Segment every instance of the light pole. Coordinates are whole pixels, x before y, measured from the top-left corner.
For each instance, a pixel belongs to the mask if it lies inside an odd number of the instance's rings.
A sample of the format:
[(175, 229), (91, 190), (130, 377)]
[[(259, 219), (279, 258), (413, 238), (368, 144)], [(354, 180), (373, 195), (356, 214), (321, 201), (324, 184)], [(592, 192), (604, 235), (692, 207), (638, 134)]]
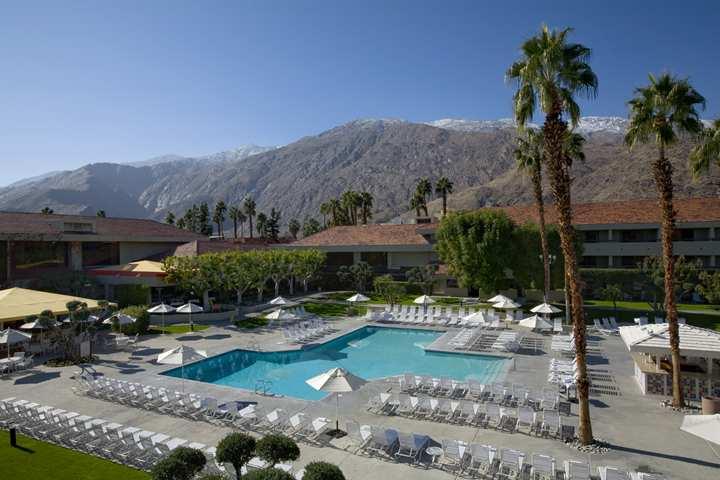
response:
[[(563, 281), (565, 316), (566, 323), (570, 326), (570, 320), (571, 318), (569, 308), (569, 293), (567, 287), (567, 279), (565, 274), (563, 274)], [(557, 258), (555, 254), (548, 254), (548, 261), (551, 267)], [(541, 260), (543, 260), (543, 255), (538, 255)], [(547, 303), (548, 299), (545, 296), (545, 302)], [(549, 285), (548, 288), (549, 291)]]

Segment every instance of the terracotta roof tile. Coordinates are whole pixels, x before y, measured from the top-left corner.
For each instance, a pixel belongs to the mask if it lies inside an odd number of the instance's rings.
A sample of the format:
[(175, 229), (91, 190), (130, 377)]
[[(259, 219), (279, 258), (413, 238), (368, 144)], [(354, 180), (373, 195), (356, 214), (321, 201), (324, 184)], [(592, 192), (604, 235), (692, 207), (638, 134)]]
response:
[(376, 246), (399, 245), (429, 245), (428, 241), (417, 230), (426, 229), (430, 226), (426, 224), (369, 224), (371, 225), (345, 226), (332, 227), (306, 238), (296, 241), (291, 245), (296, 246), (348, 246), (361, 245), (366, 246), (371, 245)]

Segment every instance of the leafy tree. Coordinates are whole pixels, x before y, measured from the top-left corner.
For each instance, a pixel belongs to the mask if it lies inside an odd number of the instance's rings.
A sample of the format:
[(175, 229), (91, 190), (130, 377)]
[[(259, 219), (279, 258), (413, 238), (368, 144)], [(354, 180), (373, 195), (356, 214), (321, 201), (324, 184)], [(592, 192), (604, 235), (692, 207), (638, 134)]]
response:
[(186, 219), (183, 217), (182, 217), (178, 219), (176, 223), (177, 228), (182, 229), (188, 229), (188, 227), (186, 223)]
[(448, 179), (448, 178), (443, 176), (437, 180), (435, 187), (435, 193), (442, 198), (442, 214), (443, 216), (447, 215), (447, 196), (453, 193), (453, 182)]
[(291, 219), (288, 224), (288, 231), (294, 240), (297, 240), (298, 233), (299, 233), (301, 229), (301, 225), (297, 219)]
[(711, 126), (703, 129), (700, 138), (699, 144), (692, 149), (690, 156), (690, 166), (694, 176), (697, 178), (700, 174), (709, 172), (712, 162), (720, 167), (720, 119), (716, 119)]
[(676, 215), (673, 205), (673, 166), (666, 154), (666, 148), (676, 142), (680, 133), (699, 134), (703, 129), (697, 109), (698, 106), (704, 108), (705, 100), (686, 80), (663, 74), (656, 78), (652, 73), (649, 77), (650, 82), (648, 86), (636, 89), (634, 98), (629, 101), (630, 111), (630, 122), (625, 138), (630, 149), (639, 143), (648, 143), (652, 137), (658, 148), (658, 156), (652, 163), (651, 167), (662, 211), (661, 232), (663, 265), (664, 269), (665, 309), (669, 326), (668, 330), (673, 369), (673, 406), (680, 409), (685, 405), (682, 391), (679, 338), (678, 315), (673, 289), (675, 284), (675, 271), (672, 236), (675, 229)]
[(366, 262), (362, 261), (350, 266), (343, 265), (338, 270), (337, 275), (340, 282), (344, 284), (353, 286), (358, 292), (364, 292), (368, 284), (372, 279), (374, 275), (372, 267)]
[(326, 260), (326, 254), (319, 250), (310, 249), (308, 250), (298, 250), (293, 252), (295, 257), (299, 259), (299, 260), (294, 267), (293, 274), (302, 282), (304, 290), (307, 294), (308, 290), (308, 283), (314, 278), (324, 265)]
[(295, 461), (300, 455), (300, 451), (295, 441), (287, 436), (278, 434), (271, 434), (265, 436), (256, 443), (255, 451), (258, 456), (269, 463), (272, 468), (278, 463), (285, 461)]
[(546, 115), (543, 127), (543, 160), (548, 170), (551, 188), (558, 214), (558, 225), (565, 265), (573, 324), (576, 355), (579, 414), (578, 436), (582, 445), (592, 444), (593, 439), (589, 408), (589, 382), (586, 363), (586, 330), (579, 274), (575, 248), (575, 233), (572, 222), (570, 166), (568, 162), (566, 143), (568, 127), (563, 115), (567, 116), (573, 125), (577, 125), (580, 117), (580, 108), (574, 97), (579, 94), (591, 98), (596, 95), (598, 79), (587, 61), (591, 53), (590, 49), (580, 44), (569, 43), (567, 39), (572, 29), (552, 30), (543, 25), (540, 33), (524, 42), (521, 47), (522, 58), (511, 65), (507, 72), (507, 78), (517, 82), (517, 90), (513, 97), (514, 117), (519, 128), (524, 129), (538, 107)]
[(362, 220), (362, 224), (366, 225), (371, 217), (372, 219), (372, 211), (374, 199), (372, 194), (366, 191), (359, 192), (359, 201), (360, 213)]
[(700, 282), (697, 287), (698, 293), (704, 297), (710, 304), (720, 304), (720, 270), (713, 273), (704, 271), (699, 274)]
[(236, 471), (237, 480), (241, 478), (241, 468), (254, 456), (257, 443), (252, 436), (242, 433), (230, 433), (221, 440), (217, 445), (216, 456), (217, 461), (221, 463), (228, 463), (232, 464)]
[(268, 275), (274, 284), (274, 293), (276, 297), (279, 295), (280, 283), (284, 280), (289, 278), (292, 266), (291, 259), (291, 253), (284, 250), (268, 250), (264, 252), (268, 259), (269, 268)]
[(279, 469), (275, 468), (268, 468), (264, 469), (254, 470), (246, 474), (243, 478), (246, 480), (295, 480), (295, 477), (289, 473)]
[(238, 305), (242, 304), (244, 293), (254, 287), (254, 278), (252, 274), (253, 267), (251, 255), (245, 252), (235, 251), (222, 253), (223, 261), (223, 276), (225, 280), (225, 285), (235, 291)]
[(106, 214), (105, 210), (99, 210), (96, 212), (96, 216), (102, 218), (106, 218)]
[(621, 285), (617, 284), (608, 284), (602, 289), (601, 289), (600, 293), (603, 298), (612, 302), (614, 312), (617, 317), (617, 302), (623, 299), (623, 294), (622, 290)]
[(404, 292), (404, 288), (397, 281), (396, 283), (391, 275), (387, 274), (375, 278), (373, 282), (374, 291), (378, 295), (391, 307), (400, 301)]
[(281, 212), (272, 207), (269, 217), (268, 215), (265, 225), (265, 236), (270, 239), (276, 241), (279, 239)]
[(256, 214), (256, 204), (252, 197), (246, 197), (243, 204), (243, 210), (248, 219), (249, 225), (249, 234), (250, 238), (253, 238), (253, 218)]
[(224, 201), (220, 200), (215, 206), (213, 214), (213, 222), (217, 225), (218, 235), (220, 238), (224, 238), (224, 229), (223, 227), (225, 219), (225, 214), (227, 210), (227, 207)]
[[(639, 265), (640, 271), (646, 278), (646, 287), (653, 296), (650, 305), (655, 313), (664, 312), (667, 316), (667, 311), (662, 307), (668, 303), (665, 300), (666, 291), (665, 288), (665, 276), (664, 263), (661, 257), (646, 257)], [(675, 259), (674, 264), (674, 279), (672, 291), (673, 301), (677, 304), (685, 294), (687, 295), (695, 291), (700, 281), (700, 276), (703, 266), (700, 260), (692, 261), (680, 256)]]
[(406, 277), (409, 283), (420, 286), (424, 294), (431, 295), (433, 291), (436, 282), (435, 275), (437, 271), (437, 265), (429, 264), (424, 266), (413, 267), (406, 272)]
[(43, 208), (41, 211), (42, 215), (43, 214), (49, 215), (54, 213), (54, 211), (52, 208), (48, 207), (43, 207)]
[(506, 285), (508, 274), (512, 266), (512, 242), (508, 241), (513, 235), (514, 225), (506, 214), (501, 212), (482, 211), (473, 213), (455, 214), (451, 213), (443, 219), (436, 233), (437, 240), (436, 247), (440, 257), (461, 284), (468, 287), (475, 287), (486, 292), (498, 291)]
[(151, 473), (153, 480), (190, 480), (202, 470), (206, 463), (206, 458), (202, 451), (181, 446), (175, 449), (152, 468)]
[(345, 480), (344, 475), (339, 467), (333, 464), (321, 461), (309, 462), (305, 467), (305, 473), (302, 480)]
[[(545, 284), (545, 268), (542, 251), (539, 225), (534, 223), (528, 223), (515, 227), (512, 239), (512, 275), (519, 288), (543, 288)], [(548, 291), (553, 285), (562, 285), (564, 270), (564, 262), (561, 253), (559, 233), (554, 226), (547, 226), (545, 234), (548, 245), (548, 253), (549, 281), (547, 285)], [(576, 236), (576, 247), (577, 255), (581, 256), (582, 246), (580, 239)]]
[(312, 218), (306, 218), (303, 223), (302, 228), (302, 237), (308, 237), (317, 233), (321, 231), (322, 227), (316, 219)]
[(174, 213), (170, 211), (166, 214), (165, 221), (165, 223), (170, 225), (174, 225), (176, 223), (176, 219)]
[(256, 229), (259, 237), (263, 238), (267, 238), (267, 226), (268, 218), (266, 214), (262, 212), (257, 214), (257, 220)]

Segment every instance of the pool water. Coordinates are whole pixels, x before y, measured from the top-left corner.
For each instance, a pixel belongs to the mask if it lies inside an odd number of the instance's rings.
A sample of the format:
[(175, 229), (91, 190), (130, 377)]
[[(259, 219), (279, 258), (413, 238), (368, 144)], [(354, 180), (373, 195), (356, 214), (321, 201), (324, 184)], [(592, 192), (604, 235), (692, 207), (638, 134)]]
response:
[[(235, 350), (185, 366), (184, 371), (185, 378), (200, 381), (250, 390), (254, 390), (258, 380), (268, 380), (272, 382), (271, 393), (311, 400), (321, 399), (328, 394), (314, 389), (304, 382), (310, 378), (335, 367), (341, 367), (367, 380), (377, 379), (409, 372), (419, 375), (446, 376), (461, 380), (475, 379), (483, 383), (490, 383), (505, 371), (508, 360), (500, 357), (436, 352), (426, 352), (423, 348), (439, 337), (443, 332), (423, 330), (376, 327), (364, 327), (322, 345), (300, 351), (276, 352), (256, 352), (244, 350)], [(181, 368), (176, 368), (163, 374), (180, 378)]]

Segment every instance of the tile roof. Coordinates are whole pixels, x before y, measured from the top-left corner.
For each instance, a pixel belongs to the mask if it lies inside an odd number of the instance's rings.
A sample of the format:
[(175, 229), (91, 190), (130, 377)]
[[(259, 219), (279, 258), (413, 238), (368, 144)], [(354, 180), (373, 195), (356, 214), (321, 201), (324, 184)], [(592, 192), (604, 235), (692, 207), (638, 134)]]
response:
[(360, 246), (416, 245), (423, 246), (430, 245), (427, 239), (420, 234), (417, 230), (428, 230), (429, 224), (369, 224), (371, 225), (345, 226), (332, 227), (311, 236), (292, 243), (293, 246)]
[(64, 223), (90, 223), (94, 225), (93, 234), (100, 236), (115, 237), (158, 237), (158, 240), (168, 239), (174, 241), (181, 239), (191, 240), (204, 237), (194, 233), (179, 229), (174, 226), (147, 219), (121, 218), (55, 214), (30, 213), (18, 212), (0, 212), (0, 235), (50, 235), (59, 236), (65, 234), (73, 234), (65, 229)]
[(225, 240), (216, 239), (212, 240), (195, 240), (178, 246), (172, 251), (162, 256), (191, 256), (200, 255), (206, 253), (213, 253), (231, 250), (237, 250), (242, 251), (264, 249), (270, 248), (273, 243), (263, 239), (251, 238), (246, 238), (242, 240), (235, 240), (231, 239)]
[[(629, 224), (658, 224), (661, 219), (661, 212), (656, 200), (631, 200), (623, 201), (573, 204), (573, 224), (578, 225)], [(720, 198), (700, 198), (674, 199), (674, 206), (677, 212), (677, 221), (681, 223), (697, 222), (720, 221)], [(534, 205), (525, 205), (521, 206), (497, 207), (485, 207), (494, 210), (499, 209), (508, 214), (515, 223), (537, 222), (537, 212)], [(555, 224), (557, 216), (553, 205), (546, 205), (546, 222)]]

